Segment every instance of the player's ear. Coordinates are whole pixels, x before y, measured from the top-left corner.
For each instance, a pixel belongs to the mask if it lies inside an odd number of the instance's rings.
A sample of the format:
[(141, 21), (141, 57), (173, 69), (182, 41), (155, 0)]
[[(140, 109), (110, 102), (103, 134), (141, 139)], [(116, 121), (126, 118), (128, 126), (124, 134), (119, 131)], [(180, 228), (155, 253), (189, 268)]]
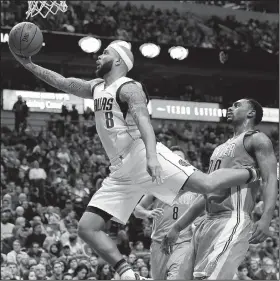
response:
[(118, 66), (121, 64), (121, 60), (122, 59), (118, 58), (116, 59), (115, 60), (115, 65)]
[(255, 117), (256, 111), (255, 110), (251, 110), (248, 114), (249, 115), (247, 115), (249, 119), (250, 117), (250, 119)]

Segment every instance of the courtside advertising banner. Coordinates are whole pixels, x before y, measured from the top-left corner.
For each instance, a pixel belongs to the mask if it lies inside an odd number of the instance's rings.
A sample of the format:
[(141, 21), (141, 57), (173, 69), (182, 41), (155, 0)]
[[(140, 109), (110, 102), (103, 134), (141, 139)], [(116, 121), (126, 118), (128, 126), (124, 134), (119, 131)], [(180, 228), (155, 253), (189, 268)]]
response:
[[(188, 120), (220, 122), (222, 119), (220, 118), (225, 118), (227, 113), (227, 109), (223, 108), (220, 104), (216, 103), (191, 102), (185, 101), (165, 100), (153, 99), (149, 103), (150, 113), (152, 118), (163, 119)], [(279, 123), (279, 108), (263, 108), (264, 113), (262, 122), (266, 122)]]
[(222, 117), (226, 117), (227, 111), (226, 109), (222, 109), (218, 103), (212, 103), (194, 102), (182, 101), (166, 100), (152, 99), (151, 102), (152, 118), (165, 119), (190, 120), (219, 122)]
[(14, 104), (17, 100), (18, 96), (22, 96), (22, 99), (25, 100), (31, 112), (44, 112), (57, 113), (61, 113), (62, 105), (65, 105), (68, 109), (72, 109), (72, 105), (76, 105), (76, 108), (81, 115), (84, 111), (84, 100), (71, 94), (61, 93), (39, 92), (31, 91), (11, 90), (3, 89), (3, 110), (12, 110)]

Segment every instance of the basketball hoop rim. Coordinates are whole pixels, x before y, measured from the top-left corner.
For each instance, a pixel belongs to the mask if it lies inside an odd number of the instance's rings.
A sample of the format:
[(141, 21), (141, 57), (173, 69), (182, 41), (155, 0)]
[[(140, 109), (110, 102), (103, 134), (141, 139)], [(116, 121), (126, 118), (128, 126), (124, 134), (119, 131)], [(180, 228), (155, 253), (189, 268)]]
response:
[(67, 7), (66, 1), (27, 1), (28, 3), (28, 9), (26, 12), (26, 18), (27, 20), (30, 16), (31, 18), (39, 14), (41, 16), (44, 18), (46, 18), (49, 13), (53, 14), (54, 16), (59, 11), (63, 12), (63, 13), (67, 11), (68, 5)]

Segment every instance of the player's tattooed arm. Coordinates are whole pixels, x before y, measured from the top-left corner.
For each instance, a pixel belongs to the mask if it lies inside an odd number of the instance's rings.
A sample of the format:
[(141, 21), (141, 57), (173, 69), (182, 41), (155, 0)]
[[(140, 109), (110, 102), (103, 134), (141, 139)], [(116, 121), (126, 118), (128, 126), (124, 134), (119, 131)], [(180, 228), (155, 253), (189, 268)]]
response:
[(262, 188), (264, 207), (263, 213), (260, 220), (256, 222), (254, 227), (252, 236), (249, 242), (252, 243), (258, 243), (262, 242), (270, 235), (269, 226), (274, 214), (275, 207), (278, 193), (277, 178), (277, 161), (274, 153), (273, 146), (269, 138), (263, 133), (253, 134), (249, 141), (249, 143), (251, 150), (254, 154), (261, 172), (262, 184)]
[(128, 104), (128, 108), (134, 120), (137, 125), (142, 137), (146, 147), (147, 153), (147, 157), (151, 157), (156, 155), (156, 140), (154, 131), (150, 121), (150, 118), (147, 106), (146, 97), (144, 92), (137, 84), (133, 83), (129, 83), (124, 85), (121, 89), (119, 97), (122, 102), (126, 102)]
[(22, 64), (25, 68), (31, 72), (37, 77), (52, 86), (62, 91), (84, 98), (92, 98), (91, 89), (91, 84), (89, 81), (85, 81), (81, 79), (73, 78), (67, 78), (53, 71), (47, 69), (35, 64), (31, 60), (31, 58), (27, 58), (18, 56), (10, 50), (14, 56), (16, 60)]
[(33, 63), (29, 63), (24, 67), (29, 70), (37, 77), (52, 86), (62, 91), (84, 98), (91, 98), (91, 86), (89, 82), (81, 79), (75, 78), (66, 78), (63, 76), (55, 72), (48, 69), (42, 67)]

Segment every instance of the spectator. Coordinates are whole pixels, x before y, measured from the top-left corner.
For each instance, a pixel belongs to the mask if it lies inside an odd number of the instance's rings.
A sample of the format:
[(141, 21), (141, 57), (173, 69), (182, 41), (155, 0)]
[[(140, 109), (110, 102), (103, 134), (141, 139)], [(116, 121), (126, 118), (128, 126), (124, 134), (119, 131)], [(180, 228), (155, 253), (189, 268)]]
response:
[(27, 101), (23, 101), (22, 108), (22, 116), (23, 120), (22, 121), (22, 131), (24, 132), (27, 127), (27, 118), (29, 115), (29, 108), (26, 102)]
[(147, 266), (141, 266), (139, 270), (140, 276), (144, 277), (145, 278), (150, 278), (149, 271)]
[(249, 273), (248, 275), (251, 279), (256, 280), (256, 273), (260, 270), (260, 266), (258, 262), (254, 260), (251, 260), (250, 263), (249, 269)]
[(49, 253), (51, 258), (58, 258), (60, 255), (60, 245), (57, 243), (53, 243), (50, 247), (49, 249)]
[(21, 254), (25, 254), (23, 253), (25, 252), (21, 251), (21, 245), (19, 240), (15, 240), (13, 243), (13, 250), (8, 253), (7, 256), (7, 261), (8, 263), (12, 263), (17, 264), (17, 256)]
[(9, 274), (10, 272), (10, 280), (19, 280), (21, 279), (19, 275), (19, 270), (17, 264), (12, 262), (9, 262), (7, 265), (10, 271)]
[(24, 121), (24, 114), (25, 114), (23, 110), (23, 105), (22, 96), (19, 95), (18, 98), (17, 102), (14, 103), (13, 107), (13, 111), (15, 115), (15, 130), (18, 134), (21, 123)]
[(15, 218), (22, 217), (23, 217), (24, 213), (24, 208), (20, 206), (18, 206), (15, 211)]
[(264, 258), (262, 265), (262, 269), (261, 269), (255, 274), (256, 280), (277, 280), (277, 277), (275, 273), (275, 264), (273, 260), (269, 258)]
[(34, 168), (31, 168), (29, 174), (29, 180), (35, 180), (33, 181), (40, 180), (45, 180), (47, 177), (45, 170), (39, 167), (39, 165), (38, 161), (34, 161)]
[(74, 257), (70, 259), (68, 263), (69, 265), (69, 270), (67, 272), (72, 275), (73, 275), (75, 271), (78, 266), (78, 262), (76, 258)]
[(130, 265), (134, 265), (134, 264), (136, 260), (136, 255), (132, 253), (128, 256), (128, 262)]
[(97, 273), (97, 269), (99, 264), (98, 259), (99, 258), (95, 255), (93, 253), (89, 260), (90, 262), (90, 267), (89, 269), (91, 273)]
[(79, 114), (76, 108), (76, 105), (72, 105), (72, 111), (70, 111), (71, 121), (73, 125), (78, 125), (79, 119)]
[(39, 264), (35, 266), (36, 280), (48, 280), (47, 276), (46, 267), (46, 266), (42, 264)]
[(28, 260), (29, 258), (27, 253), (25, 252), (22, 253), (18, 255), (17, 256), (17, 263), (19, 264), (19, 268), (20, 276), (24, 276), (29, 273)]
[(112, 269), (111, 269), (109, 264), (106, 263), (102, 265), (98, 268), (97, 273), (98, 280), (111, 280), (113, 278), (113, 274)]
[(42, 233), (42, 227), (40, 223), (37, 223), (33, 225), (33, 233), (28, 236), (27, 238), (26, 245), (27, 247), (31, 247), (32, 243), (37, 242), (41, 248), (42, 246), (43, 248), (43, 243), (46, 237), (46, 235)]
[(265, 242), (264, 252), (263, 250), (264, 257), (265, 256), (271, 258), (272, 260), (276, 260), (277, 256), (278, 256), (278, 252), (277, 247), (275, 247), (273, 239), (270, 237), (268, 237)]
[(28, 253), (29, 257), (36, 259), (37, 262), (41, 261), (40, 260), (40, 258), (43, 252), (40, 248), (40, 244), (37, 242), (32, 242), (32, 246)]
[(238, 271), (237, 275), (232, 279), (236, 280), (253, 280), (249, 277), (248, 276), (248, 270), (247, 265), (243, 264), (238, 267)]
[(67, 146), (64, 144), (63, 144), (60, 151), (59, 151), (57, 155), (58, 159), (62, 160), (62, 159), (66, 160), (67, 164), (68, 163), (70, 162), (70, 158), (69, 153), (67, 149)]
[(249, 248), (248, 255), (247, 255), (249, 260), (252, 261), (254, 260), (255, 261), (258, 263), (262, 262), (261, 261), (261, 258), (259, 254), (260, 250), (260, 244), (250, 244)]
[(82, 264), (80, 264), (76, 269), (73, 275), (73, 280), (86, 280), (87, 278), (88, 273), (89, 271), (86, 265)]
[(26, 276), (28, 277), (26, 278), (23, 279), (25, 280), (37, 280), (36, 274), (35, 271), (31, 270), (30, 270)]
[(53, 274), (50, 278), (50, 280), (63, 280), (63, 273), (62, 266), (60, 261), (55, 261), (53, 264)]
[(14, 224), (8, 222), (9, 220), (9, 216), (7, 211), (2, 211), (1, 214), (1, 240), (7, 238), (12, 237), (13, 235), (12, 230), (13, 232)]

